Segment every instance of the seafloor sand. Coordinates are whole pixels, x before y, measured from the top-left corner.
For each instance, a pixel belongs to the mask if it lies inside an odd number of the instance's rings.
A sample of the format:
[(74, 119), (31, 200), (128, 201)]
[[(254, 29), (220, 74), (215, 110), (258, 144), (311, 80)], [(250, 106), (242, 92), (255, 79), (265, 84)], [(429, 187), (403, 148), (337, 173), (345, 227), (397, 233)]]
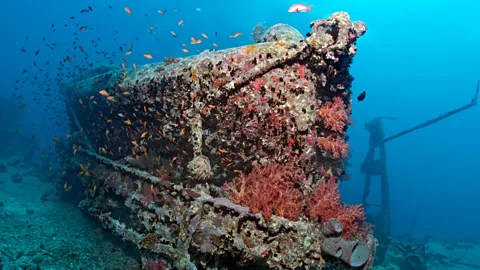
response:
[[(56, 200), (56, 196), (50, 196), (48, 201), (41, 202), (40, 198), (46, 190), (53, 190), (53, 182), (41, 182), (38, 178), (31, 176), (23, 176), (21, 184), (12, 182), (12, 173), (27, 174), (30, 168), (21, 168), (14, 166), (8, 166), (8, 172), (0, 174), (0, 269), (45, 269), (140, 269), (138, 253), (127, 254), (130, 250), (119, 240), (101, 229), (94, 221), (90, 219), (73, 204)], [(4, 159), (0, 163), (9, 164)]]

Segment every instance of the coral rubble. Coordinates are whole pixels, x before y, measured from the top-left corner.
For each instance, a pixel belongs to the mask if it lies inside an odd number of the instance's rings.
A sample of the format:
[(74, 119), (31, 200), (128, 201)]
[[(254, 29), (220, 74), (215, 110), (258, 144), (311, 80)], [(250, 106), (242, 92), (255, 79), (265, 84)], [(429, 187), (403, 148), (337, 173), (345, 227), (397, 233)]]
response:
[[(66, 93), (73, 134), (69, 140), (58, 142), (56, 152), (65, 157), (63, 166), (67, 175), (57, 175), (57, 182), (70, 186), (68, 175), (77, 175), (86, 191), (80, 207), (98, 219), (104, 226), (149, 254), (143, 261), (146, 270), (157, 264), (182, 269), (211, 268), (295, 268), (305, 266), (322, 267), (327, 264), (343, 267), (371, 268), (377, 241), (370, 235), (353, 235), (354, 220), (347, 224), (339, 223), (346, 220), (342, 215), (322, 219), (321, 207), (307, 199), (315, 188), (330, 179), (339, 179), (344, 173), (344, 159), (349, 156), (345, 133), (350, 122), (351, 102), (349, 66), (356, 52), (355, 41), (367, 31), (364, 22), (351, 22), (347, 13), (337, 12), (326, 20), (317, 20), (311, 23), (311, 32), (306, 39), (288, 25), (276, 25), (261, 34), (260, 43), (221, 51), (206, 51), (194, 57), (174, 59), (169, 58), (163, 63), (120, 69), (113, 66), (99, 66), (78, 77)], [(285, 171), (274, 178), (265, 177), (266, 171), (258, 168), (269, 168), (271, 176), (274, 171)], [(267, 183), (252, 183), (251, 174), (259, 181), (268, 181), (277, 189), (269, 191)], [(307, 202), (313, 205), (308, 216), (305, 212)], [(249, 189), (242, 189), (242, 183), (250, 184)]]

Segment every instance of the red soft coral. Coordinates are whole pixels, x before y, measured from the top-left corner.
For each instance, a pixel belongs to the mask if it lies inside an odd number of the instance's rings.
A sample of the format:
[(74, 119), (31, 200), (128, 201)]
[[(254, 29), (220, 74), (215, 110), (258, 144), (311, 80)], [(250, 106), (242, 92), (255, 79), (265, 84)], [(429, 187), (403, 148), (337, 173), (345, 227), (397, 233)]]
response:
[(339, 97), (334, 97), (332, 101), (328, 101), (323, 104), (319, 109), (318, 114), (321, 118), (324, 123), (326, 128), (330, 129), (337, 132), (343, 132), (345, 127), (347, 124), (349, 119), (348, 114), (346, 110), (346, 106), (343, 100)]
[(341, 138), (342, 137), (336, 136), (331, 135), (327, 137), (318, 137), (317, 140), (317, 146), (321, 149), (325, 151), (335, 159), (342, 159), (347, 157), (349, 152), (348, 150), (349, 146), (350, 145)]
[(342, 235), (344, 239), (350, 240), (355, 238), (355, 236), (359, 236), (365, 238), (370, 232), (371, 225), (367, 224), (366, 221), (364, 209), (361, 205), (346, 205), (340, 202), (340, 195), (335, 178), (332, 177), (328, 180), (323, 182), (316, 187), (315, 187), (308, 200), (307, 205), (307, 213), (310, 218), (319, 218), (321, 222), (324, 222), (331, 218), (336, 218), (343, 224), (343, 231)]
[(302, 210), (302, 192), (294, 186), (305, 180), (300, 171), (294, 167), (293, 163), (283, 164), (270, 163), (264, 166), (255, 166), (252, 171), (248, 176), (242, 174), (231, 182), (225, 184), (223, 188), (229, 197), (233, 202), (250, 208), (252, 212), (256, 213), (261, 212), (265, 219), (269, 220), (273, 214), (284, 217), (291, 220), (297, 220)]
[(156, 258), (143, 258), (142, 256), (142, 270), (164, 270), (169, 269), (168, 265), (165, 260)]

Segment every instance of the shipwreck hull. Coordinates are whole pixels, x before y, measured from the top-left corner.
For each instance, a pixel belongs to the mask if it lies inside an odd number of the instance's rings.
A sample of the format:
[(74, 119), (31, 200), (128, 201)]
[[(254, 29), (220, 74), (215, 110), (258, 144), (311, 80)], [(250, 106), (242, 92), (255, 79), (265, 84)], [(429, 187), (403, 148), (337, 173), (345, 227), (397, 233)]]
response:
[(298, 221), (291, 221), (275, 215), (267, 221), (261, 214), (234, 203), (226, 197), (220, 186), (242, 173), (247, 175), (256, 164), (293, 162), (308, 177), (301, 189), (306, 194), (320, 182), (331, 177), (342, 177), (346, 153), (333, 147), (319, 147), (316, 141), (329, 138), (331, 144), (341, 142), (345, 148), (345, 134), (349, 121), (347, 116), (334, 126), (324, 113), (335, 99), (344, 106), (343, 114), (351, 113), (351, 78), (348, 69), (356, 50), (354, 43), (367, 29), (362, 22), (352, 23), (346, 13), (336, 13), (327, 20), (318, 20), (311, 23), (312, 33), (305, 41), (296, 30), (284, 25), (276, 25), (263, 34), (262, 43), (220, 51), (206, 51), (197, 56), (181, 59), (169, 59), (164, 62), (131, 68), (100, 66), (79, 76), (66, 91), (68, 113), (71, 120), (72, 137), (56, 149), (67, 158), (64, 165), (66, 173), (58, 178), (60, 183), (76, 181), (66, 176), (75, 174), (86, 190), (80, 207), (98, 219), (102, 224), (147, 253), (163, 258), (170, 266), (180, 269), (242, 267), (251, 268), (295, 268), (303, 266), (323, 267), (327, 263), (348, 267), (370, 268), (377, 241), (372, 236), (348, 242), (341, 237), (342, 227), (335, 219), (322, 224), (302, 216)]

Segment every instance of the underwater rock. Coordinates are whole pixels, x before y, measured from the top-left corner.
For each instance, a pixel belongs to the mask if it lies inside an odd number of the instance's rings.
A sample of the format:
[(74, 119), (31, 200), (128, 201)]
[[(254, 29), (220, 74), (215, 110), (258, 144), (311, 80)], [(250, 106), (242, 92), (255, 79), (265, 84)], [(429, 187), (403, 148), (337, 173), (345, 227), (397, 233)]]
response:
[[(339, 11), (326, 20), (317, 20), (311, 23), (312, 34), (304, 40), (298, 31), (287, 25), (276, 25), (265, 32), (261, 43), (218, 51), (206, 51), (196, 56), (138, 66), (134, 69), (104, 65), (82, 74), (68, 87), (77, 89), (65, 93), (72, 134), (69, 140), (57, 141), (56, 150), (62, 163), (62, 168), (84, 186), (85, 194), (78, 206), (97, 219), (102, 225), (138, 248), (159, 256), (175, 269), (196, 269), (195, 264), (208, 269), (263, 268), (292, 269), (300, 267), (322, 267), (326, 264), (321, 254), (334, 254), (325, 258), (328, 262), (361, 269), (370, 269), (375, 252), (376, 242), (372, 236), (348, 242), (342, 238), (342, 225), (309, 220), (303, 212), (295, 222), (272, 214), (267, 220), (258, 210), (237, 204), (227, 198), (221, 186), (242, 174), (248, 175), (256, 165), (271, 163), (283, 164), (290, 162), (304, 174), (302, 181), (293, 186), (299, 194), (309, 193), (318, 183), (342, 174), (349, 147), (345, 137), (351, 111), (351, 84), (353, 79), (348, 70), (356, 51), (355, 40), (366, 32), (366, 26), (361, 22), (351, 22), (347, 13)], [(332, 247), (340, 247), (343, 253), (338, 255)], [(243, 196), (240, 184), (238, 196)]]
[(32, 215), (30, 214), (34, 214), (34, 209), (30, 208), (28, 209), (26, 209), (26, 213)]
[(44, 259), (42, 255), (43, 254), (37, 254), (31, 258), (32, 261), (37, 264), (41, 263)]
[(17, 268), (18, 269), (22, 269), (31, 270), (38, 269), (37, 265), (27, 256), (21, 256), (20, 258), (16, 260), (15, 265)]
[(9, 259), (13, 261), (15, 260), (15, 254), (9, 246), (5, 244), (1, 244), (0, 247), (0, 253), (7, 257)]

